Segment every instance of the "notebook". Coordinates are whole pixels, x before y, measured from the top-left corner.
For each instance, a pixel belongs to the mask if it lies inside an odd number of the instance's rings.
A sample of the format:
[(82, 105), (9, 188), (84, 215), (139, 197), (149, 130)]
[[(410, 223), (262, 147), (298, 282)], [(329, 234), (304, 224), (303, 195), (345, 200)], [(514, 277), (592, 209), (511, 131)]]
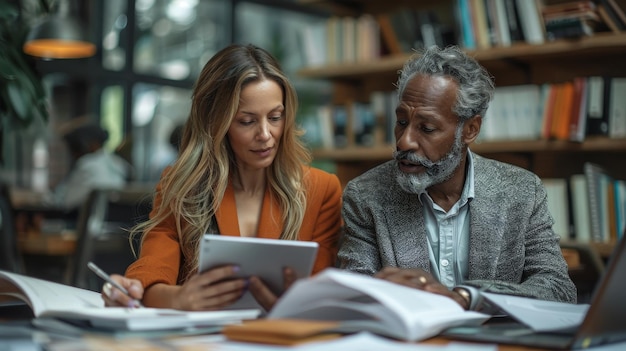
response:
[(491, 342), (521, 345), (554, 349), (582, 349), (605, 344), (626, 341), (626, 306), (624, 302), (626, 287), (626, 240), (622, 237), (611, 257), (607, 267), (595, 290), (589, 307), (580, 325), (576, 327), (546, 332), (538, 332), (518, 322), (510, 320), (505, 322), (489, 322), (477, 327), (463, 327), (447, 329), (442, 335), (451, 338), (472, 341)]

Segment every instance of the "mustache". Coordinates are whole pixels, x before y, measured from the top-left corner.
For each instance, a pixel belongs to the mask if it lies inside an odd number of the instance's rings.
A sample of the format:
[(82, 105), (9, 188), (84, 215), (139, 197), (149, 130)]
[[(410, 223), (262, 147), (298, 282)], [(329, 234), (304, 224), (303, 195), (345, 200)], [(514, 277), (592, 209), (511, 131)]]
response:
[(426, 170), (427, 174), (431, 175), (436, 173), (439, 167), (436, 163), (426, 158), (417, 155), (409, 150), (397, 150), (393, 152), (393, 158), (397, 161), (407, 160), (411, 163), (416, 164), (423, 166)]

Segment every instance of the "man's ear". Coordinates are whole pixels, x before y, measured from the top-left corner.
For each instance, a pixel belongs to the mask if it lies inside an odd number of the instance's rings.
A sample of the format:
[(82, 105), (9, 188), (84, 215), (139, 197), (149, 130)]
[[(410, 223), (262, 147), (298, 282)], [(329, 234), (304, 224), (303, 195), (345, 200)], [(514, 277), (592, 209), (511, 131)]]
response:
[(465, 144), (468, 145), (474, 142), (479, 135), (482, 123), (482, 116), (476, 115), (466, 121), (464, 125), (464, 129), (463, 134)]

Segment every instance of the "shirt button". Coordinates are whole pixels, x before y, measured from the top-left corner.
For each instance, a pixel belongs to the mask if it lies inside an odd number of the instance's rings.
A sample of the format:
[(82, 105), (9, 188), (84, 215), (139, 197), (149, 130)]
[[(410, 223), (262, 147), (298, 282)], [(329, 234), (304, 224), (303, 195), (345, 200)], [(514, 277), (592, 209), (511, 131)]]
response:
[(444, 267), (447, 267), (449, 265), (449, 261), (446, 259), (445, 259), (441, 261), (441, 265)]

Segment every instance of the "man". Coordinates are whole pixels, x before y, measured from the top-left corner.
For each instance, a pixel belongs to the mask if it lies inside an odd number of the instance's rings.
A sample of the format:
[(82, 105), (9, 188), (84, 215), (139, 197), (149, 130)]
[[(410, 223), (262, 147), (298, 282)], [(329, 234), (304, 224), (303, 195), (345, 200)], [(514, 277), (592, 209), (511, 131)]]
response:
[(108, 132), (95, 124), (88, 123), (79, 126), (67, 133), (63, 137), (72, 156), (73, 163), (69, 175), (54, 190), (54, 203), (68, 210), (77, 210), (82, 203), (86, 200), (91, 190), (95, 188), (120, 188), (126, 184), (130, 175), (131, 167), (125, 160), (118, 156), (105, 150), (103, 146), (108, 139)]
[(466, 309), (477, 309), (481, 290), (557, 301), (576, 302), (576, 288), (569, 277), (567, 266), (559, 247), (559, 238), (552, 230), (553, 221), (548, 210), (546, 193), (539, 178), (529, 171), (507, 164), (484, 158), (471, 152), (468, 147), (479, 135), (483, 116), (493, 95), (494, 85), (490, 75), (479, 64), (456, 47), (442, 49), (432, 47), (408, 60), (401, 72), (398, 83), (399, 102), (396, 113), (394, 160), (385, 163), (350, 181), (344, 190), (342, 214), (345, 222), (345, 237), (338, 254), (339, 266), (344, 269), (376, 276), (405, 285), (449, 296)]

